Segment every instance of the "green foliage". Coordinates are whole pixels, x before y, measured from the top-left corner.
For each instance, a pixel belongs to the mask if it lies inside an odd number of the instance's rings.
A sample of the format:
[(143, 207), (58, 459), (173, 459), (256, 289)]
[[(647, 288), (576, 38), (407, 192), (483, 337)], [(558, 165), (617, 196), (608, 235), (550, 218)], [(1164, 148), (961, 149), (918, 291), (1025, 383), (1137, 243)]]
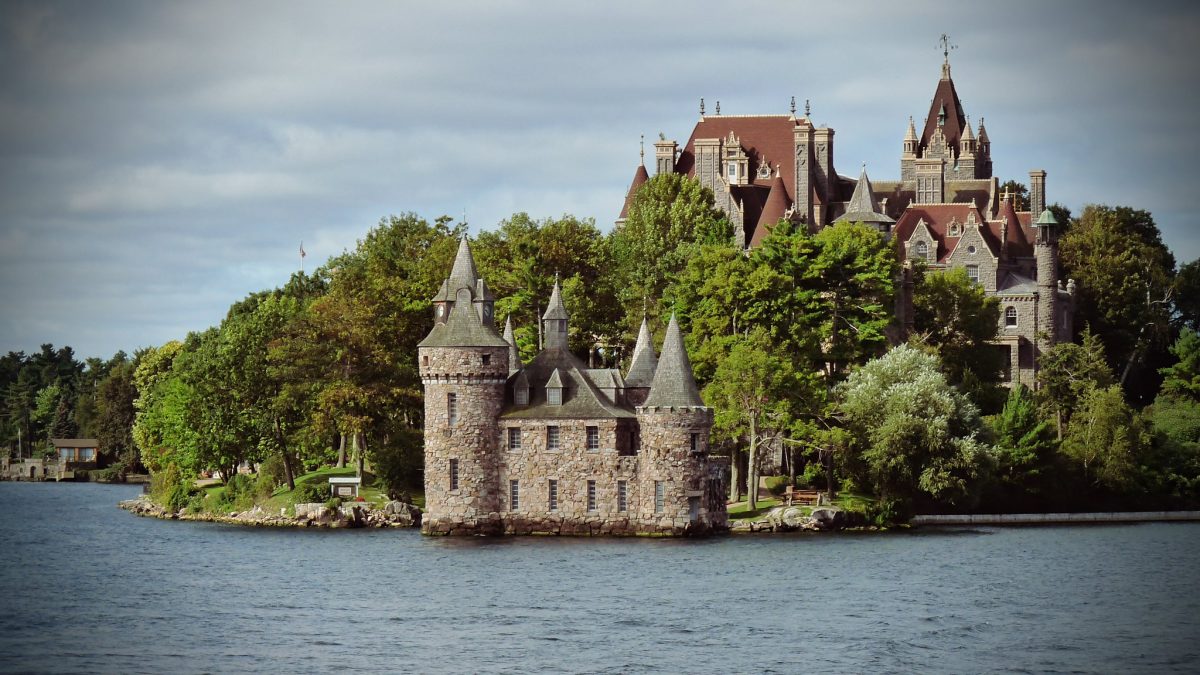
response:
[(971, 496), (971, 488), (990, 470), (991, 448), (981, 440), (982, 422), (974, 405), (947, 381), (936, 358), (908, 346), (899, 346), (854, 372), (840, 390), (842, 400), (841, 409), (855, 440), (848, 451), (854, 455), (848, 464), (863, 484), (872, 486), (877, 496), (896, 513), (909, 510), (918, 498), (952, 503)]
[(1041, 418), (1034, 396), (1026, 386), (1019, 384), (1012, 388), (1002, 410), (992, 421), (997, 464), (995, 478), (998, 484), (998, 510), (1004, 510), (1013, 505), (1023, 503), (1026, 497), (1043, 495), (1054, 488), (1055, 464), (1057, 444), (1053, 422)]
[(191, 481), (187, 479), (176, 465), (168, 464), (160, 471), (152, 475), (150, 497), (172, 514), (186, 507), (189, 497), (189, 489)]
[[(1028, 211), (1030, 208), (1028, 189), (1024, 184), (1014, 180), (1010, 180), (1000, 185), (1000, 194), (1011, 193), (1014, 199), (1014, 206), (1016, 211)], [(1035, 219), (1041, 214), (1033, 214)]]
[(373, 472), (382, 491), (392, 499), (403, 493), (422, 489), (420, 477), (423, 473), (424, 463), (422, 435), (414, 430), (402, 430), (390, 437), (383, 443), (376, 444), (368, 454)]
[(1081, 344), (1061, 343), (1055, 345), (1041, 355), (1038, 372), (1039, 398), (1048, 411), (1057, 417), (1060, 433), (1086, 394), (1094, 388), (1104, 388), (1116, 381), (1105, 359), (1103, 347), (1098, 337), (1089, 329), (1084, 329)]
[(329, 491), (328, 487), (320, 484), (317, 481), (309, 480), (310, 481), (298, 482), (293, 494), (294, 503), (320, 503), (325, 501), (329, 495)]
[(999, 300), (987, 295), (981, 285), (973, 282), (963, 268), (954, 268), (948, 271), (927, 273), (920, 271), (915, 274), (913, 300), (915, 341), (932, 346), (939, 357), (952, 383), (961, 384), (973, 374), (982, 383), (995, 385), (1004, 363), (1000, 352), (991, 343), (997, 336), (1000, 315)]
[(1172, 297), (1179, 324), (1194, 331), (1200, 331), (1200, 258), (1181, 266), (1175, 280), (1174, 292)]
[(1089, 205), (1061, 239), (1061, 257), (1064, 275), (1080, 281), (1075, 318), (1075, 326), (1089, 326), (1101, 340), (1111, 368), (1128, 388), (1144, 392), (1158, 383), (1140, 373), (1136, 382), (1127, 381), (1127, 375), (1152, 352), (1164, 349), (1170, 337), (1170, 301), (1175, 265), (1174, 257), (1162, 242), (1160, 233), (1149, 212), (1130, 208)]
[(777, 497), (784, 494), (788, 485), (790, 484), (790, 476), (770, 476), (765, 479), (765, 485), (769, 493)]
[(254, 490), (256, 497), (262, 498), (269, 497), (274, 490), (286, 482), (286, 472), (281, 454), (272, 454), (260, 464)]
[(1127, 405), (1120, 386), (1094, 387), (1086, 392), (1067, 429), (1062, 446), (1063, 453), (1079, 465), (1086, 480), (1094, 485), (1114, 490), (1125, 489), (1134, 479), (1139, 456), (1149, 441), (1140, 416)]
[(1200, 402), (1200, 334), (1193, 330), (1184, 328), (1179, 338), (1170, 349), (1170, 353), (1178, 360), (1175, 364), (1159, 371), (1164, 377), (1161, 393), (1166, 396)]

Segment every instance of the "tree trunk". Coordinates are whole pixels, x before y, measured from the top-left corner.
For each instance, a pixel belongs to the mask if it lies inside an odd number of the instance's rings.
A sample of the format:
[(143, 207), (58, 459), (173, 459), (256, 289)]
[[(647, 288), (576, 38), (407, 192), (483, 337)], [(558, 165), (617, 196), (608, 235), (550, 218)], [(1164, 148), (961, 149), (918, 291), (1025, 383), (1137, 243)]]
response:
[(294, 476), (289, 454), (278, 418), (274, 418), (274, 424), (277, 440), (280, 446), (285, 472), (286, 481), (289, 491), (294, 491), (295, 487)]
[(750, 511), (755, 511), (757, 508), (758, 486), (757, 449), (758, 444), (756, 423), (757, 419), (755, 414), (751, 414), (750, 419), (750, 438), (748, 464), (747, 470), (748, 480), (748, 506)]
[(364, 471), (365, 437), (361, 432), (354, 434), (354, 447), (356, 459), (356, 476), (361, 479)]
[(731, 471), (730, 476), (730, 480), (729, 501), (735, 503), (740, 501), (740, 492), (739, 451), (735, 445), (731, 450), (730, 457), (731, 461), (730, 466)]
[(338, 453), (337, 468), (344, 468), (346, 465), (346, 439), (344, 433), (339, 433), (339, 448)]
[(787, 454), (789, 473), (789, 485), (793, 486), (793, 489), (796, 485), (796, 447), (791, 444), (785, 444), (788, 450)]

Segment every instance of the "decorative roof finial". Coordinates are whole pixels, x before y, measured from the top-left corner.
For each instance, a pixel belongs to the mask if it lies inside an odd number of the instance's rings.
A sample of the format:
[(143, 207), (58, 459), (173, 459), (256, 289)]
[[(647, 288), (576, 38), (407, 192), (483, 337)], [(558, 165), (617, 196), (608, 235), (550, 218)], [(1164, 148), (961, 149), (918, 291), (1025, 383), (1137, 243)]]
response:
[(792, 96), (790, 102), (790, 113), (794, 116), (796, 112), (796, 101), (795, 96)]
[(805, 117), (810, 117), (811, 111), (810, 103), (809, 99), (805, 99)]
[(641, 164), (645, 165), (644, 164), (644, 134), (640, 134), (640, 154)]
[(705, 114), (705, 106), (704, 99), (702, 96), (700, 99), (700, 102), (699, 111), (702, 118)]
[(715, 113), (716, 115), (720, 115), (720, 104), (719, 99), (716, 103), (715, 108)]
[(948, 35), (944, 33), (940, 37), (939, 42), (942, 48), (944, 57), (944, 62), (942, 68), (942, 79), (950, 79), (950, 68), (948, 60), (948, 55), (951, 50), (957, 49), (957, 45), (951, 44)]

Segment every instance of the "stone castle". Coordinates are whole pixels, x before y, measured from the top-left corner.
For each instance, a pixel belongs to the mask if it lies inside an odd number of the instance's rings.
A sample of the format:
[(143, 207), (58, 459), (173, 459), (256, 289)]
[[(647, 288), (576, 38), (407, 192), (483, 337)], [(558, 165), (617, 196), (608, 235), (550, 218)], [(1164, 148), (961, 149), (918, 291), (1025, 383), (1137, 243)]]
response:
[[(677, 142), (663, 138), (654, 144), (656, 172), (692, 176), (714, 193), (716, 204), (729, 216), (741, 247), (756, 247), (776, 223), (785, 218), (816, 229), (841, 221), (863, 222), (878, 228), (892, 238), (904, 265), (896, 307), (898, 341), (912, 330), (912, 263), (920, 261), (930, 269), (960, 268), (1000, 302), (1000, 323), (995, 348), (1003, 352), (1003, 379), (1034, 386), (1037, 356), (1055, 342), (1071, 339), (1075, 284), (1058, 280), (1058, 225), (1046, 207), (1046, 171), (1029, 171), (1029, 209), (1018, 210), (1013, 195), (1001, 193), (999, 179), (992, 174), (992, 145), (982, 117), (975, 132), (969, 124), (952, 78), (946, 49), (939, 82), (919, 136), (911, 116), (901, 146), (899, 180), (871, 182), (864, 167), (857, 180), (838, 174), (834, 166), (834, 129), (812, 124), (807, 104), (803, 115), (796, 114), (794, 98), (790, 115), (721, 115), (718, 102), (715, 115), (706, 115), (702, 99), (699, 120), (682, 150)], [(617, 224), (624, 222), (634, 194), (650, 177), (643, 164), (638, 167)]]
[(702, 534), (727, 528), (726, 495), (727, 465), (708, 455), (713, 414), (700, 398), (677, 321), (672, 316), (659, 357), (655, 353), (648, 327), (643, 320), (629, 372), (589, 368), (567, 349), (568, 315), (557, 280), (543, 318), (544, 347), (528, 365), (521, 362), (509, 322), (502, 337), (495, 328), (493, 296), (477, 272), (467, 238), (462, 240), (450, 274), (433, 300), (435, 325), (418, 347), (419, 369), (425, 391), (425, 512), (421, 530), (427, 534), (550, 534), (681, 535)]

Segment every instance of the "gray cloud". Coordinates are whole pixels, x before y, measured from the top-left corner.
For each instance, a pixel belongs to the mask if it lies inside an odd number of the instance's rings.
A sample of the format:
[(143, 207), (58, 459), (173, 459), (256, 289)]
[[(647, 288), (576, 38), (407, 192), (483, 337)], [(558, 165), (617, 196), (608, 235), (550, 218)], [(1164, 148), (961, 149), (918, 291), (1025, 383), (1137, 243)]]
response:
[(413, 211), (430, 218), (446, 213), (485, 228), (521, 209), (540, 217), (573, 213), (609, 227), (636, 165), (639, 134), (687, 139), (701, 96), (727, 114), (786, 112), (789, 96), (812, 100), (814, 118), (837, 129), (836, 161), (844, 174), (866, 161), (873, 178), (894, 177), (906, 118), (925, 115), (941, 64), (936, 39), (946, 29), (960, 47), (952, 56), (955, 78), (971, 119), (986, 116), (1000, 176), (1021, 179), (1033, 168), (1047, 169), (1050, 198), (1078, 210), (1085, 203), (1127, 204), (1151, 210), (1181, 262), (1200, 256), (1190, 194), (1200, 142), (1189, 125), (1200, 89), (1194, 38), (1200, 31), (1197, 9), (1185, 4), (1011, 2), (1000, 8), (964, 7), (937, 26), (945, 6), (932, 2), (824, 7), (795, 3), (544, 4), (538, 3), (173, 3), (8, 3), (0, 14), (0, 350), (36, 348), (39, 343), (72, 344), (82, 356), (161, 343), (218, 322), (231, 301), (283, 282), (296, 267), (299, 242), (304, 239), (309, 267), (353, 245), (384, 214)]

